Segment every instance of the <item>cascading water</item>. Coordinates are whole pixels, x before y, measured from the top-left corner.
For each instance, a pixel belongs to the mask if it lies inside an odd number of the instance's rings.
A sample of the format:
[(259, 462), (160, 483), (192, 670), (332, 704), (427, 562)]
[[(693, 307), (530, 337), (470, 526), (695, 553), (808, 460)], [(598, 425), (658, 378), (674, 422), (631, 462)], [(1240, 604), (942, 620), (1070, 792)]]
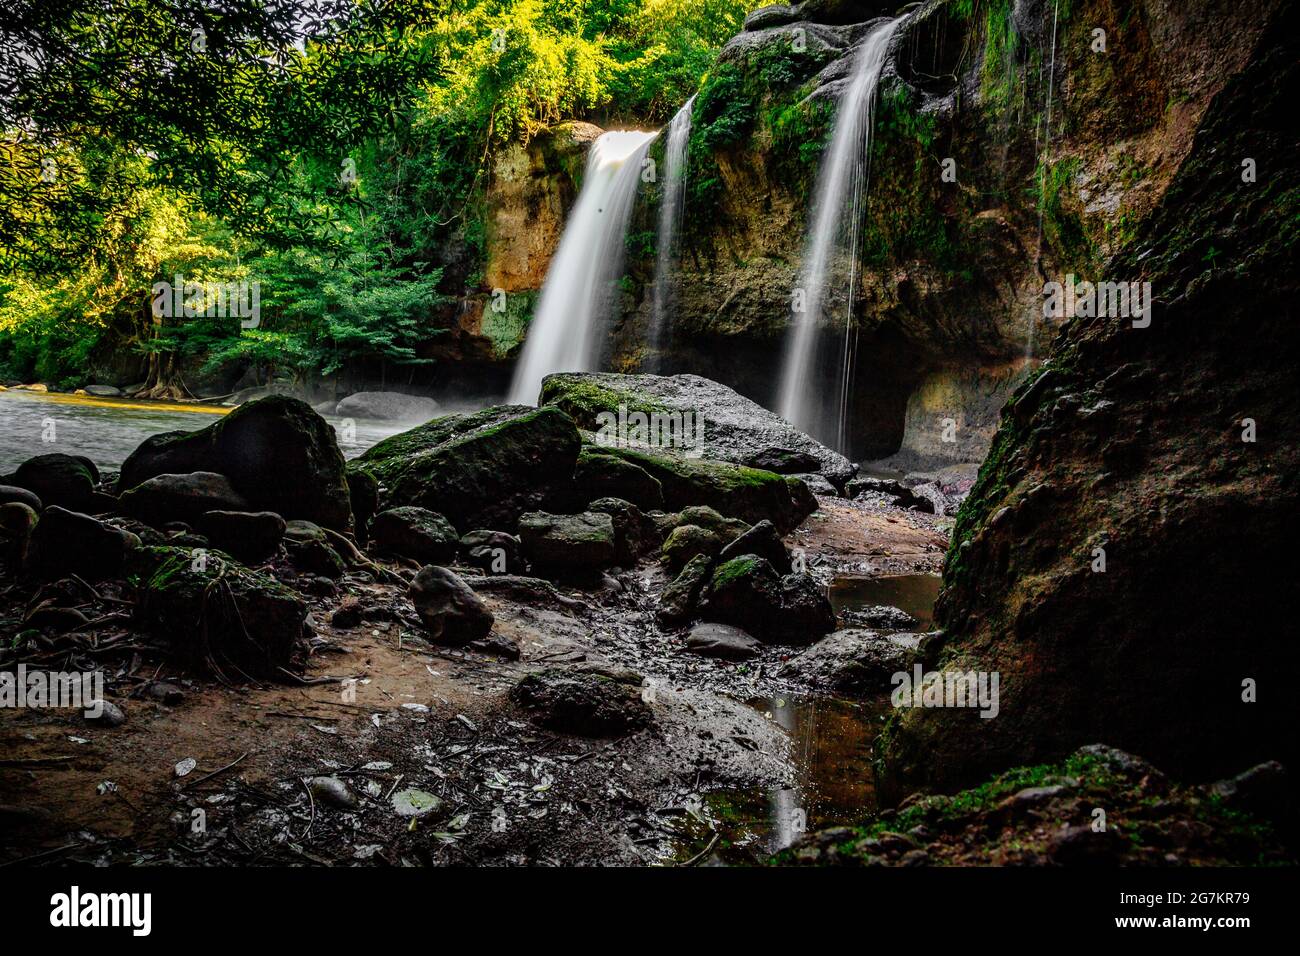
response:
[(660, 353), (665, 344), (670, 324), (669, 317), (673, 284), (670, 274), (674, 264), (676, 235), (683, 208), (687, 167), (687, 148), (691, 127), (692, 111), (695, 98), (693, 95), (675, 115), (668, 126), (664, 160), (664, 174), (659, 212), (656, 251), (656, 268), (653, 295), (653, 309), (647, 344), (654, 370), (659, 370), (662, 364)]
[(598, 334), (611, 313), (625, 250), (625, 236), (647, 148), (657, 134), (638, 131), (618, 131), (602, 134), (590, 149), (580, 194), (567, 222), (558, 249), (550, 265), (522, 353), (515, 370), (508, 398), (510, 403), (531, 404), (537, 402), (543, 377), (554, 372), (591, 371), (599, 360), (600, 341)]
[[(843, 451), (848, 446), (848, 410), (855, 357), (852, 310), (857, 274), (858, 240), (868, 177), (875, 96), (889, 42), (902, 18), (875, 26), (863, 41), (855, 59), (852, 79), (840, 97), (831, 141), (820, 168), (811, 228), (807, 237), (801, 280), (803, 310), (794, 312), (794, 323), (786, 343), (777, 406), (779, 413), (797, 427)], [(847, 255), (847, 300), (842, 344), (825, 337), (820, 327), (833, 271), (832, 255), (841, 248)], [(821, 374), (828, 352), (838, 351), (836, 370), (829, 378)]]

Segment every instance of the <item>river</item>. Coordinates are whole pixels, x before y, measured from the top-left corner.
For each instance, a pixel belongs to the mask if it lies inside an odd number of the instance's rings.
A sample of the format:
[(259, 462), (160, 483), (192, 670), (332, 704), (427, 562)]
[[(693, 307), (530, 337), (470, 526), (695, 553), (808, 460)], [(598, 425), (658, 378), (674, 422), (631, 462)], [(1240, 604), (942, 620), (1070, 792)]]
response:
[[(164, 431), (200, 429), (218, 420), (230, 408), (134, 399), (117, 399), (10, 389), (0, 393), (0, 474), (12, 473), (22, 461), (40, 454), (58, 452), (89, 457), (102, 469), (116, 470), (137, 446), (151, 435)], [(381, 440), (412, 425), (356, 420), (351, 427), (343, 428), (343, 420), (333, 416), (323, 416), (334, 426), (344, 457), (353, 458)]]

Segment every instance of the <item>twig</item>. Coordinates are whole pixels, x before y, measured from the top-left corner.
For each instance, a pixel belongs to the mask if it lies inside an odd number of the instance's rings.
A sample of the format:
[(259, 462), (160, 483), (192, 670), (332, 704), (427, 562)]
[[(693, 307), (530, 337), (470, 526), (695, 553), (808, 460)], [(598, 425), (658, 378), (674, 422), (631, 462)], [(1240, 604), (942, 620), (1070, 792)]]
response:
[(310, 835), (314, 822), (316, 814), (316, 807), (313, 795), (310, 788), (307, 783), (305, 778), (299, 778), (301, 784), (309, 797), (311, 812), (308, 824), (303, 836), (301, 839), (305, 842)]
[(18, 859), (0, 862), (0, 867), (26, 864), (51, 856), (82, 846), (83, 842), (74, 842), (30, 856)]
[(691, 858), (678, 865), (685, 867), (696, 865), (701, 860), (709, 854), (720, 839), (720, 834), (715, 830), (711, 839), (703, 851)]
[(202, 777), (195, 780), (190, 786), (197, 786), (232, 768), (241, 762), (249, 755), (247, 751), (235, 760), (228, 764), (209, 773)]

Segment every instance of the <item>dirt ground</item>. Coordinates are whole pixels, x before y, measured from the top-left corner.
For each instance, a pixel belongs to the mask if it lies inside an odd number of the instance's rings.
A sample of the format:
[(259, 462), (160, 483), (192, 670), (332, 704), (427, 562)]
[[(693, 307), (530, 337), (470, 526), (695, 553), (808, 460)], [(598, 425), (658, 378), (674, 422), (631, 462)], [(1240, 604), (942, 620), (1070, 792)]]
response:
[[(301, 684), (229, 686), (181, 673), (149, 648), (102, 654), (108, 695), (127, 715), (121, 727), (88, 721), (75, 711), (0, 709), (0, 863), (69, 861), (195, 865), (700, 864), (719, 841), (706, 797), (713, 792), (789, 787), (798, 772), (801, 742), (753, 701), (810, 691), (772, 675), (793, 649), (773, 648), (741, 665), (685, 653), (682, 632), (664, 633), (653, 623), (658, 594), (668, 579), (656, 561), (643, 561), (592, 592), (559, 587), (558, 598), (485, 592), (499, 635), (518, 642), (521, 660), (429, 644), (413, 624), (403, 589), (349, 573), (338, 595), (312, 598), (310, 623), (316, 635)], [(823, 583), (840, 574), (877, 575), (939, 571), (949, 519), (825, 498), (819, 511), (786, 539)], [(647, 728), (613, 741), (554, 734), (531, 723), (506, 695), (519, 677), (546, 665), (638, 674), (654, 719)], [(344, 631), (328, 623), (344, 594), (356, 595), (381, 618)], [(395, 805), (409, 789), (438, 798), (424, 814), (403, 816)], [(14, 584), (0, 594), (0, 608), (19, 599)], [(306, 782), (327, 775), (347, 788)], [(178, 777), (177, 764), (191, 760), (194, 769)]]

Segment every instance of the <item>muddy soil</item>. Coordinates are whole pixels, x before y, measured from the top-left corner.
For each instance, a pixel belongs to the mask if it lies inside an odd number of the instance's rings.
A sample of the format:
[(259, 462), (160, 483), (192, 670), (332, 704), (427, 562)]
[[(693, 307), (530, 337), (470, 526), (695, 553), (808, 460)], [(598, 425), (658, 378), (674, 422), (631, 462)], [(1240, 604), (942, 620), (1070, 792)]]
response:
[[(868, 764), (881, 702), (837, 702), (775, 671), (796, 649), (771, 647), (743, 665), (703, 658), (684, 651), (684, 631), (664, 633), (653, 618), (667, 574), (653, 559), (614, 574), (596, 591), (559, 586), (556, 596), (484, 591), (500, 636), (516, 641), (521, 659), (437, 646), (424, 640), (401, 586), (349, 572), (336, 595), (312, 598), (311, 626), (317, 635), (300, 685), (226, 685), (184, 674), (142, 644), (102, 655), (107, 694), (127, 715), (121, 727), (88, 721), (75, 711), (0, 709), (0, 862), (220, 865), (440, 865), (700, 864), (756, 860), (794, 840), (800, 827), (859, 822), (873, 810)], [(786, 539), (818, 580), (938, 572), (949, 521), (913, 512), (830, 498)], [(517, 679), (544, 666), (637, 674), (654, 719), (646, 728), (616, 741), (561, 735), (537, 727), (506, 695)], [(349, 630), (332, 626), (329, 618), (345, 595), (356, 596), (374, 619)], [(6, 614), (21, 597), (13, 586), (0, 594)], [(177, 764), (191, 760), (194, 768), (179, 777)]]

